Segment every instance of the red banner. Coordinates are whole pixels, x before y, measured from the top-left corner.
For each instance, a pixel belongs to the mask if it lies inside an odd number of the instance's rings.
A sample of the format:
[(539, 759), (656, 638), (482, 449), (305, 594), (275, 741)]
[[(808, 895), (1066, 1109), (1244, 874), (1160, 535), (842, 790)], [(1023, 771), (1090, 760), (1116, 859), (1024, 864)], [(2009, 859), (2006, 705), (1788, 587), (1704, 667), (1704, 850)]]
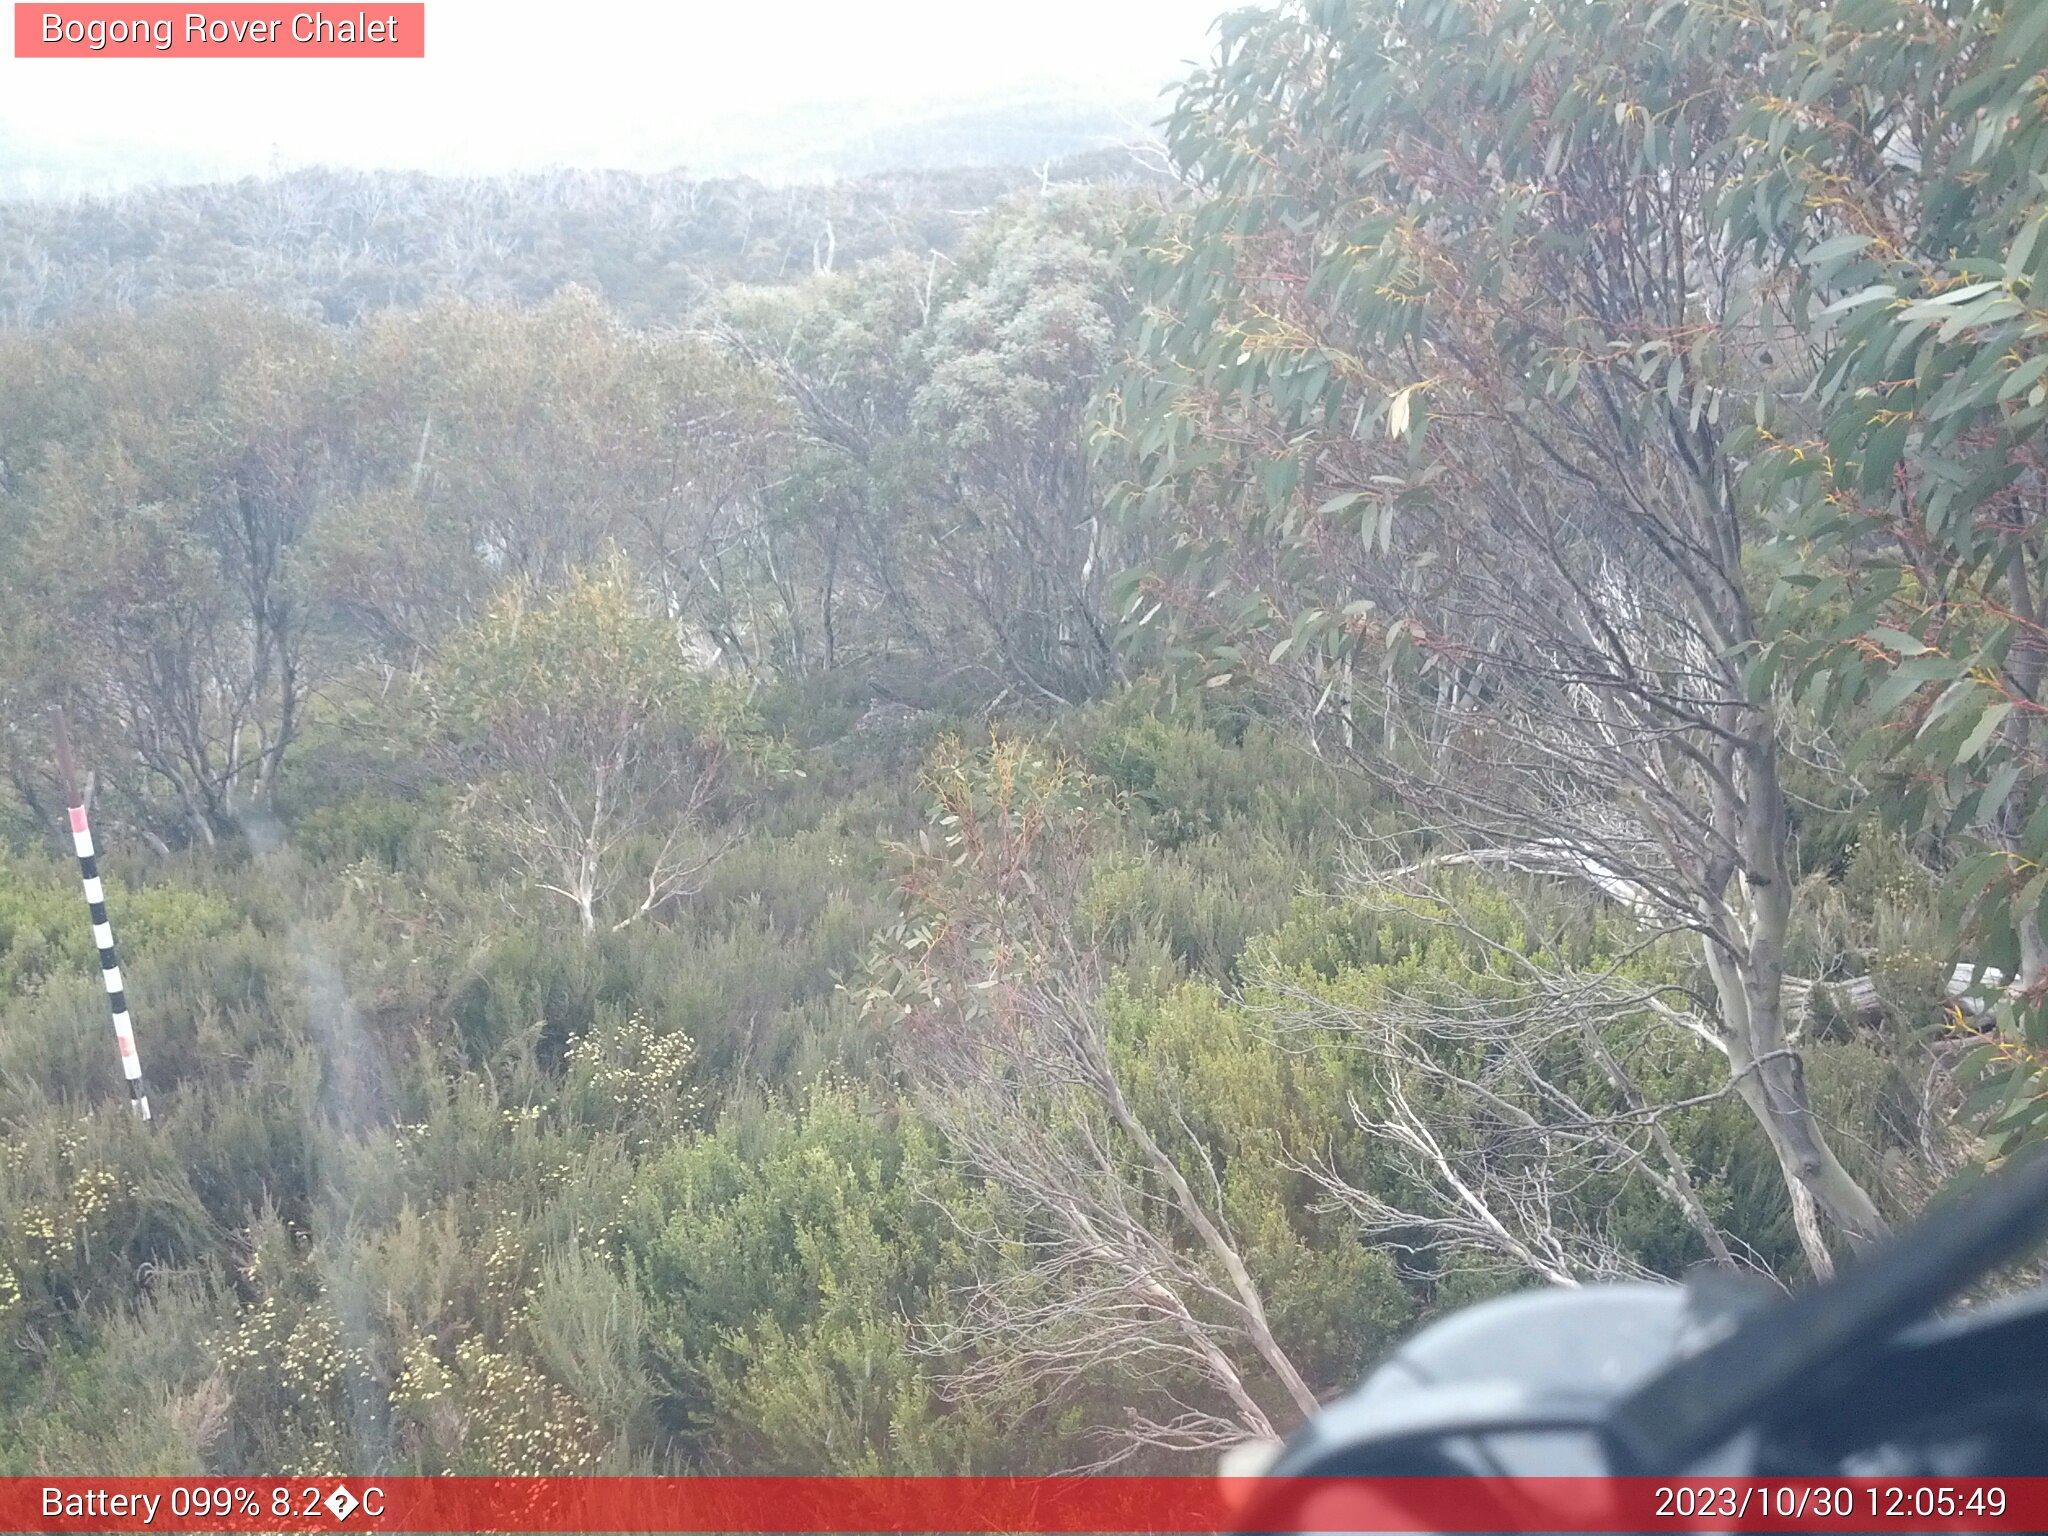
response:
[(1523, 1532), (2048, 1531), (2048, 1479), (1296, 1479), (1107, 1477), (1023, 1478), (352, 1478), (340, 1479), (0, 1479), (0, 1530), (27, 1532), (498, 1532), (1177, 1533), (1246, 1531)]
[(373, 8), (309, 7), (260, 3), (220, 3), (188, 7), (160, 4), (14, 4), (14, 51), (17, 58), (425, 58), (425, 5), (421, 3), (376, 3)]

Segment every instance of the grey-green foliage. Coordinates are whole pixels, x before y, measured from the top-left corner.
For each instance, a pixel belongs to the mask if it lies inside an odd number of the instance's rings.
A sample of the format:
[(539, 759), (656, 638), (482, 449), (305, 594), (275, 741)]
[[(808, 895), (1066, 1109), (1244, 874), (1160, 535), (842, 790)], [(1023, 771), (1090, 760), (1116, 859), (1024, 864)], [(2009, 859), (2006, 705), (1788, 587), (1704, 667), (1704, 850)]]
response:
[(2048, 1049), (2040, 856), (2047, 831), (2038, 701), (2044, 663), (2041, 427), (2048, 417), (2038, 286), (2044, 265), (2042, 173), (2048, 162), (2048, 117), (2035, 84), (2048, 57), (2041, 9), (2017, 0), (1919, 10), (1882, 0), (1853, 6), (1768, 8), (1758, 27), (1762, 76), (1737, 122), (1743, 154), (1721, 205), (1729, 231), (1795, 288), (1802, 336), (1817, 359), (1797, 410), (1757, 410), (1748, 481), (1783, 510), (1771, 598), (1785, 633), (1767, 660), (1820, 708), (1863, 727), (1851, 758), (1875, 763), (1886, 776), (1885, 820), (1932, 845), (1950, 869), (1940, 900), (1949, 945), (2008, 980), (1989, 1030), (1972, 1030), (1973, 1115), (2009, 1148), (2041, 1134)]
[[(792, 290), (740, 290), (723, 301), (724, 327), (741, 349), (776, 369), (796, 402), (803, 452), (761, 535), (764, 551), (779, 534), (783, 567), (805, 573), (804, 592), (782, 591), (787, 654), (797, 668), (908, 654), (949, 677), (995, 678), (1039, 697), (1080, 700), (1117, 673), (1102, 597), (1125, 549), (1100, 521), (1082, 434), (1094, 381), (1112, 357), (1127, 298), (1114, 249), (1131, 198), (1071, 189), (991, 218), (948, 260), (899, 258), (857, 275), (822, 277)], [(900, 686), (928, 702), (934, 680), (927, 671)]]
[[(1328, 1023), (1280, 1038), (1282, 1005), (1444, 1007), (1491, 986), (1487, 942), (1559, 971), (1623, 959), (1622, 925), (1516, 880), (1449, 880), (1397, 921), (1346, 892), (1362, 832), (1414, 856), (1430, 846), (1409, 805), (1383, 797), (1281, 703), (1179, 683), (1179, 655), (1109, 647), (1112, 575), (1154, 549), (1097, 517), (1105, 489), (1082, 441), (1090, 383), (1156, 317), (1133, 306), (1122, 234), (1130, 195), (1055, 193), (988, 218), (939, 260), (914, 255), (718, 296), (701, 335), (636, 333), (589, 293), (530, 309), (446, 304), (329, 330), (226, 299), (5, 338), (0, 499), (0, 582), (0, 713), (11, 783), (0, 835), (0, 1470), (32, 1472), (1034, 1471), (1095, 1460), (1108, 1432), (1213, 1402), (1213, 1381), (1098, 1361), (1049, 1381), (961, 1323), (1003, 1285), (1029, 1288), (1048, 1206), (971, 1157), (929, 1110), (931, 1044), (859, 1001), (925, 921), (980, 920), (971, 882), (902, 889), (958, 831), (930, 813), (926, 770), (974, 773), (999, 760), (1069, 761), (1064, 891), (1050, 926), (1072, 937), (1114, 1081), (1168, 1160), (1149, 1162), (1129, 1124), (1110, 1137), (1114, 1169), (1185, 1172), (1244, 1260), (1282, 1359), (1318, 1395), (1341, 1390), (1417, 1320), (1530, 1275), (1371, 1235), (1310, 1171), (1316, 1160), (1388, 1201), (1417, 1201), (1357, 1122), (1385, 1110), (1385, 1072)], [(605, 725), (616, 651), (591, 634), (521, 630), (602, 571), (621, 592), (667, 752), (698, 740), (698, 682), (718, 675), (748, 738), (714, 793), (690, 802), (657, 753), (635, 790), (724, 849), (697, 887), (614, 932), (521, 896), (476, 794), (582, 786), (607, 741), (562, 767), (560, 724)], [(1923, 973), (1915, 862), (1817, 751), (1799, 828), (1814, 893), (1793, 953)], [(1904, 1006), (1883, 1019), (1827, 1017), (1806, 1049), (1814, 1094), (1862, 1176), (1908, 1203), (1924, 1195), (1916, 1049)], [(128, 1119), (39, 718), (67, 687), (97, 786), (103, 865), (158, 1125)], [(1672, 1137), (1718, 1227), (1786, 1279), (1801, 1261), (1767, 1145), (1724, 1095), (1669, 1117)], [(260, 703), (224, 720), (256, 652), (222, 517), (237, 483), (290, 493), (275, 589), (296, 671), (289, 737), (274, 647)], [(1645, 1183), (1602, 1169), (1558, 1213), (1640, 1270), (1670, 1275), (1701, 1256), (1699, 1234)], [(145, 749), (159, 701), (193, 705), (221, 803), (194, 813)], [(1704, 1097), (1704, 1068), (1643, 1016), (1625, 1015), (1613, 1038), (1649, 1093)], [(1688, 956), (1654, 945), (1628, 974), (1665, 996), (1702, 988)], [(1172, 581), (1258, 541), (1222, 525), (1168, 553)], [(1281, 1418), (1296, 1410), (1280, 1369), (1230, 1341), (1252, 1396)], [(481, 704), (535, 748), (521, 764), (477, 760)], [(1485, 1140), (1468, 1095), (1447, 1086), (1431, 1109), (1461, 1150)], [(1214, 1262), (1184, 1210), (1155, 1234), (1184, 1265)], [(1036, 1083), (1029, 1113), (1070, 1130), (1093, 1121)], [(282, 741), (255, 816), (240, 783)], [(1551, 1064), (1597, 1104), (1598, 1077), (1564, 1055)], [(1160, 686), (1115, 686), (1160, 661)]]
[[(66, 200), (9, 199), (0, 206), (0, 247), (9, 257), (0, 287), (0, 323), (39, 326), (94, 312), (121, 311), (196, 289), (233, 288), (285, 310), (334, 324), (353, 323), (381, 311), (412, 309), (446, 296), (537, 304), (572, 284), (592, 290), (637, 325), (676, 323), (724, 284), (798, 279), (813, 271), (829, 220), (836, 261), (844, 268), (897, 251), (950, 250), (981, 208), (1038, 179), (1018, 165), (898, 171), (819, 186), (772, 187), (744, 177), (559, 170), (496, 178), (455, 178), (385, 171), (306, 170), (219, 185), (149, 189)], [(1127, 157), (1113, 152), (1063, 161), (1054, 172), (1062, 181), (1135, 179)]]
[[(457, 850), (423, 831), (394, 842), (361, 812), (378, 795), (338, 746), (324, 796), (289, 807), (326, 831), (320, 862), (293, 848), (231, 870), (196, 856), (112, 889), (116, 920), (133, 914), (129, 977), (161, 1119), (153, 1136), (126, 1120), (85, 953), (64, 932), (72, 876), (56, 859), (10, 863), (6, 888), (22, 906), (7, 953), (4, 1263), (20, 1285), (3, 1321), (44, 1341), (46, 1353), (7, 1356), (8, 1464), (89, 1467), (134, 1413), (152, 1428), (126, 1441), (137, 1469), (635, 1470), (1028, 1470), (1088, 1461), (1131, 1400), (1114, 1370), (1054, 1396), (989, 1387), (961, 1402), (950, 1385), (969, 1362), (930, 1347), (1001, 1254), (966, 1234), (1032, 1214), (952, 1161), (901, 1095), (903, 1058), (836, 991), (896, 911), (880, 836), (913, 833), (919, 813), (889, 777), (771, 780), (746, 810), (755, 829), (705, 892), (656, 925), (584, 941), (558, 924), (519, 918), (466, 876)], [(1345, 1095), (1370, 1088), (1364, 1065), (1329, 1052), (1290, 1066), (1231, 985), (1255, 933), (1259, 967), (1309, 967), (1319, 986), (1396, 985), (1415, 963), (1405, 942), (1361, 928), (1348, 902), (1291, 894), (1329, 878), (1321, 825), (1345, 804), (1313, 761), (1249, 728), (1127, 711), (1065, 727), (1092, 762), (1129, 762), (1133, 742), (1180, 743), (1149, 787), (1166, 841), (1147, 847), (1141, 821), (1095, 851), (1087, 920), (1128, 966), (1109, 1024), (1134, 1103), (1208, 1147), (1280, 1334), (1321, 1391), (1347, 1382), (1420, 1311), (1473, 1293), (1362, 1242), (1289, 1166), (1311, 1146), (1347, 1144)], [(1783, 1262), (1789, 1233), (1754, 1137), (1721, 1105), (1681, 1129), (1731, 1231)], [(1646, 1265), (1673, 1270), (1697, 1252), (1655, 1203), (1623, 1191), (1610, 1225)], [(1175, 887), (1193, 881), (1204, 940), (1176, 939)], [(1864, 1087), (1837, 1098), (1822, 1054), (1818, 1090), (1846, 1116), (1864, 1113)], [(118, 843), (109, 867), (139, 867)]]

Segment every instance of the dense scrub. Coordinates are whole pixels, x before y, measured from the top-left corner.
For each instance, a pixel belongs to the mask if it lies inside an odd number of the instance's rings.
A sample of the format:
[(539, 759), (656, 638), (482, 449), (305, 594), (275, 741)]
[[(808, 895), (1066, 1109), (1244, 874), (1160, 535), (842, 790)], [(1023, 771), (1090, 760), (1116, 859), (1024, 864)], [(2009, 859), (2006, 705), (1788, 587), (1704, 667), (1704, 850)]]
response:
[[(1892, 271), (1885, 322), (1956, 345), (1957, 390), (1890, 378), (1898, 414), (1862, 419), (1783, 356), (1884, 367), (1825, 325), (1847, 245), (1788, 214), (1727, 243), (1726, 194), (1789, 175), (1736, 92), (1807, 66), (1798, 37), (1680, 6), (1300, 5), (1240, 19), (1172, 125), (1184, 189), (1043, 184), (971, 221), (939, 259), (925, 194), (835, 190), (836, 258), (808, 254), (813, 206), (735, 234), (758, 189), (670, 186), (673, 217), (621, 256), (613, 187), (545, 200), (548, 251), (485, 275), (406, 256), (404, 285), (312, 291), (294, 258), (233, 280), (151, 269), (162, 301), (0, 335), (0, 1407), (0, 1471), (977, 1471), (1178, 1465), (1297, 1423), (1424, 1318), (1500, 1289), (1730, 1268), (1801, 1285), (2036, 1129), (2040, 1059), (2039, 797), (2035, 521), (2035, 341), (2016, 316), (2037, 220), (1993, 294)], [(126, 1114), (63, 825), (49, 720), (63, 706), (84, 760), (156, 1124)], [(2012, 37), (1856, 29), (1875, 7), (1790, 7), (1883, 98), (1894, 47), (1925, 47), (1953, 86)], [(2011, 473), (1923, 539), (1917, 454), (1992, 452), (1939, 426), (1966, 406)], [(148, 213), (206, 229), (256, 205), (245, 188)], [(434, 210), (377, 207), (364, 238), (404, 242)], [(527, 229), (478, 191), (477, 238)], [(277, 185), (278, 209), (350, 186)], [(1671, 276), (1711, 247), (1718, 284)], [(663, 230), (705, 259), (670, 271)]]
[[(0, 1037), (7, 1251), (6, 1463), (148, 1472), (377, 1466), (397, 1470), (1029, 1470), (1094, 1461), (1129, 1413), (1156, 1412), (1117, 1370), (1082, 1374), (1058, 1391), (974, 1367), (1011, 1357), (957, 1327), (1034, 1213), (951, 1152), (909, 1085), (896, 1031), (847, 988), (899, 916), (897, 843), (931, 830), (913, 774), (831, 740), (756, 769), (731, 814), (745, 831), (701, 891), (654, 922), (585, 937), (560, 903), (522, 901), (448, 820), (447, 794), (395, 795), (385, 785), (430, 779), (398, 730), (320, 724), (280, 808), (282, 840), (149, 862), (133, 844), (110, 854), (113, 904), (161, 1117), (153, 1134), (120, 1113), (70, 870), (18, 845), (5, 865), (7, 1029)], [(1101, 818), (1075, 917), (1119, 971), (1105, 1025), (1141, 1114), (1204, 1148), (1286, 1349), (1319, 1392), (1340, 1388), (1420, 1314), (1522, 1279), (1511, 1267), (1374, 1244), (1300, 1165), (1325, 1150), (1394, 1198), (1414, 1198), (1349, 1123), (1346, 1101), (1372, 1094), (1376, 1064), (1333, 1030), (1296, 1055), (1281, 1014), (1306, 995), (1360, 1008), (1483, 963), (1423, 913), (1374, 916), (1333, 895), (1351, 826), (1373, 816), (1340, 779), (1262, 722), (1156, 712), (1128, 702), (1066, 716), (1058, 730)], [(1675, 1128), (1717, 1218), (1774, 1269), (1797, 1270), (1784, 1192), (1742, 1114), (1725, 1099), (1685, 1112)], [(1617, 1176), (1571, 1191), (1572, 1211), (1645, 1268), (1673, 1274), (1704, 1255), (1640, 1181)], [(1902, 1138), (1883, 1101), (1913, 1097), (1884, 1048), (1860, 1035), (1814, 1053), (1818, 1091), (1881, 1159)], [(1696, 1054), (1658, 1043), (1644, 1022), (1657, 1090), (1685, 1098), (1712, 1087)], [(1504, 937), (1526, 914), (1477, 888), (1446, 893)], [(920, 714), (901, 726), (900, 760), (973, 725)], [(1530, 890), (1555, 923), (1585, 928), (1586, 916)]]

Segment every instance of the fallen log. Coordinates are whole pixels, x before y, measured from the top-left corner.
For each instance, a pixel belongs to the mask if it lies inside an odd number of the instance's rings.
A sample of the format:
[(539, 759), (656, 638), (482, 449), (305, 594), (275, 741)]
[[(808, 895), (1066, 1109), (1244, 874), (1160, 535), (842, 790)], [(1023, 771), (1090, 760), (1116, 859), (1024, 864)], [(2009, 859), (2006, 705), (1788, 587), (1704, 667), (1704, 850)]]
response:
[[(1841, 1016), (1862, 1020), (1875, 1018), (1886, 1005), (1875, 976), (1867, 975), (1835, 981), (1788, 977), (1781, 984), (1781, 1005), (1788, 1025), (1804, 1024), (1819, 1001)], [(1943, 991), (1966, 1018), (1981, 1017), (1997, 1005), (1997, 995), (2008, 983), (2001, 970), (1961, 962), (1953, 967)]]

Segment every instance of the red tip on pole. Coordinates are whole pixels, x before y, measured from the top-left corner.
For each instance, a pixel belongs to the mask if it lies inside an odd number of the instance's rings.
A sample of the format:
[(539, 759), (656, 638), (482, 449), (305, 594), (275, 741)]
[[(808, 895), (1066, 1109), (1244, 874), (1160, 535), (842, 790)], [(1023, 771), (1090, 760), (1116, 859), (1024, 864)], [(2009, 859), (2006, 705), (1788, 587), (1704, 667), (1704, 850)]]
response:
[(80, 791), (63, 710), (60, 705), (53, 713), (59, 763), (70, 799), (69, 822), (101, 965), (122, 1074), (127, 1083), (134, 1112), (145, 1122), (153, 1121), (126, 1001), (125, 984), (118, 962), (86, 809)]

